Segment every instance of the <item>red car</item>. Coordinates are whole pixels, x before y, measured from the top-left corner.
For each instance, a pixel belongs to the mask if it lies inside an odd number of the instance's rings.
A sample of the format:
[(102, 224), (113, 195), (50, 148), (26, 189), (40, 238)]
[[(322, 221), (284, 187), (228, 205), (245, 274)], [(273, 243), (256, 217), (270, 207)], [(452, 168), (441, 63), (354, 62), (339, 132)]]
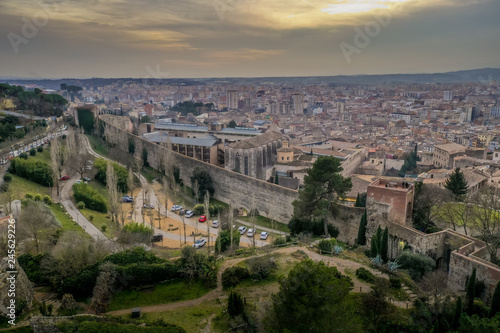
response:
[(60, 180), (69, 180), (70, 178), (70, 176), (69, 175), (65, 175), (63, 176), (62, 176)]
[(205, 215), (202, 215), (201, 217), (200, 215), (199, 222), (206, 222), (207, 220), (207, 219)]

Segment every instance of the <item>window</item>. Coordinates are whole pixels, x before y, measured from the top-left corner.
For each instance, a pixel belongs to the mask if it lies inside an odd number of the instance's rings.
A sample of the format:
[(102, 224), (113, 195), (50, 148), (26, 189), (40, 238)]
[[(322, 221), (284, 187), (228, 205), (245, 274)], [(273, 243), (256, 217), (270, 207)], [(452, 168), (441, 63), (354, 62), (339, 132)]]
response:
[(282, 160), (284, 160), (284, 157), (282, 157)]
[(287, 157), (287, 160), (289, 160), (289, 157)]

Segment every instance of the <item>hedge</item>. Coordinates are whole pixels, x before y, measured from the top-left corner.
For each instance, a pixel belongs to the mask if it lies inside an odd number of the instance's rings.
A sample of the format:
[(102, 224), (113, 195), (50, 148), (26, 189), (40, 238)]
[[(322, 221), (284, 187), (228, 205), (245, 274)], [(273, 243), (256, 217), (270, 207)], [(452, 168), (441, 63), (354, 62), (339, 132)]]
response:
[[(123, 193), (128, 193), (128, 182), (127, 184), (128, 176), (128, 170), (117, 163), (113, 162), (112, 165), (114, 170), (117, 177), (117, 185), (119, 190)], [(102, 183), (104, 185), (106, 185), (106, 181), (107, 161), (101, 158), (95, 160), (94, 166), (97, 170), (97, 175), (96, 173), (95, 179)]]
[(165, 262), (165, 260), (157, 257), (153, 252), (147, 251), (142, 247), (137, 247), (130, 249), (110, 255), (103, 260), (108, 261), (116, 265), (123, 266), (132, 264), (137, 263), (142, 263), (153, 264)]
[(74, 197), (76, 202), (83, 202), (86, 208), (100, 212), (107, 213), (107, 206), (102, 195), (96, 190), (87, 184), (81, 183), (79, 184), (74, 184), (73, 189)]
[(49, 187), (53, 185), (53, 174), (50, 165), (46, 163), (41, 161), (25, 160), (18, 158), (13, 158), (11, 162), (8, 172), (16, 175), (38, 184)]

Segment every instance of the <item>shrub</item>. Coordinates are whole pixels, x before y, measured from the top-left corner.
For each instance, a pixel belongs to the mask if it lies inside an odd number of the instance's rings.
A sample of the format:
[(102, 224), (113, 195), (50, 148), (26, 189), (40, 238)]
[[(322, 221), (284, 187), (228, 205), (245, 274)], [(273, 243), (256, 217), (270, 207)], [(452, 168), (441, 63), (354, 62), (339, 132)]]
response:
[(234, 287), (240, 283), (242, 281), (250, 277), (250, 273), (248, 269), (242, 267), (234, 266), (233, 267), (227, 268), (222, 274), (222, 285), (224, 289)]
[(53, 176), (52, 169), (50, 165), (42, 161), (24, 160), (17, 158), (13, 158), (11, 162), (8, 172), (29, 180), (35, 183), (48, 187), (53, 185)]
[(41, 268), (40, 264), (43, 259), (47, 254), (39, 254), (35, 255), (28, 253), (22, 255), (18, 257), (18, 262), (19, 264), (27, 275), (29, 280), (35, 284), (35, 285), (39, 285), (48, 283), (49, 279), (45, 274)]
[(333, 248), (333, 244), (332, 244), (331, 240), (322, 239), (318, 244), (318, 248), (321, 252), (332, 253)]
[(286, 243), (286, 239), (282, 237), (278, 237), (280, 238), (276, 238), (273, 242), (273, 245), (278, 246), (285, 245)]
[(252, 279), (260, 280), (265, 279), (277, 268), (277, 265), (274, 258), (269, 256), (259, 257), (253, 258), (248, 260), (248, 264)]
[(94, 215), (93, 214), (89, 214), (88, 218), (90, 222), (92, 222), (94, 218)]
[(28, 159), (28, 155), (24, 152), (20, 154), (19, 157), (20, 158), (26, 160)]
[(200, 215), (204, 214), (204, 205), (202, 204), (198, 204), (194, 206), (193, 210), (192, 210), (195, 215)]
[[(324, 225), (323, 220), (309, 221), (303, 221), (296, 219), (292, 219), (288, 225), (292, 236), (296, 236), (302, 233), (311, 233), (316, 236), (324, 235)], [(331, 237), (336, 238), (339, 233), (338, 229), (334, 226), (328, 223), (327, 227), (329, 233)]]
[(42, 201), (42, 195), (40, 194), (35, 194), (33, 198), (35, 201)]
[(391, 286), (391, 288), (396, 289), (400, 289), (402, 285), (401, 282), (401, 280), (397, 277), (390, 277), (389, 281)]
[(36, 150), (37, 149), (34, 148), (30, 149), (29, 154), (31, 156), (35, 156), (36, 154)]
[(33, 194), (29, 193), (25, 193), (25, 199), (33, 199)]
[(52, 200), (50, 196), (46, 195), (42, 197), (44, 198), (42, 199), (44, 203), (48, 205), (52, 204)]
[(356, 276), (360, 279), (370, 283), (375, 281), (376, 278), (375, 278), (374, 274), (365, 268), (363, 267), (359, 267), (356, 271)]
[(62, 137), (62, 139), (66, 139), (66, 134), (63, 134)]
[(83, 209), (85, 208), (85, 203), (83, 201), (79, 201), (77, 204), (78, 209), (82, 210)]
[(40, 146), (37, 148), (37, 152), (41, 152), (40, 153), (44, 151), (42, 150), (44, 150), (42, 146)]
[(3, 178), (4, 181), (7, 182), (11, 182), (12, 180), (12, 174), (8, 173), (6, 173)]
[(107, 228), (107, 225), (103, 224), (101, 227), (102, 232), (105, 232)]
[(400, 264), (400, 268), (407, 270), (411, 278), (416, 281), (419, 281), (425, 272), (429, 272), (433, 270), (435, 266), (435, 261), (431, 258), (421, 254), (415, 253), (409, 250), (404, 250), (398, 259), (398, 263)]
[(258, 209), (252, 209), (251, 211), (250, 209), (249, 215), (258, 216), (260, 215)]
[(131, 264), (136, 263), (145, 263), (149, 264), (166, 262), (164, 260), (159, 258), (154, 255), (154, 253), (147, 251), (142, 247), (136, 247), (129, 249), (107, 256), (103, 261), (108, 261), (116, 265), (122, 266)]
[(88, 209), (94, 210), (99, 212), (106, 213), (107, 211), (107, 206), (102, 195), (96, 190), (90, 186), (81, 182), (80, 184), (74, 184), (73, 189), (75, 201), (79, 202), (83, 202)]
[(241, 295), (235, 292), (231, 291), (231, 292), (228, 299), (228, 312), (231, 317), (234, 317), (243, 313), (244, 309), (243, 305), (243, 301)]

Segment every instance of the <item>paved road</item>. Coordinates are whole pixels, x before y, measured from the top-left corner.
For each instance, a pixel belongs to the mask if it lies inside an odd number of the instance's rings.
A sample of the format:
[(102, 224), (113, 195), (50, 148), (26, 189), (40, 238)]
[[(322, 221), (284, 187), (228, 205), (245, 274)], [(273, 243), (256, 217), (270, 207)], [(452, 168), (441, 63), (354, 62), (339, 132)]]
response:
[(109, 239), (82, 214), (80, 212), (74, 205), (70, 197), (70, 192), (71, 188), (76, 181), (73, 177), (72, 179), (65, 181), (61, 190), (60, 202), (66, 209), (69, 214), (90, 236), (96, 240), (103, 240), (112, 243)]

